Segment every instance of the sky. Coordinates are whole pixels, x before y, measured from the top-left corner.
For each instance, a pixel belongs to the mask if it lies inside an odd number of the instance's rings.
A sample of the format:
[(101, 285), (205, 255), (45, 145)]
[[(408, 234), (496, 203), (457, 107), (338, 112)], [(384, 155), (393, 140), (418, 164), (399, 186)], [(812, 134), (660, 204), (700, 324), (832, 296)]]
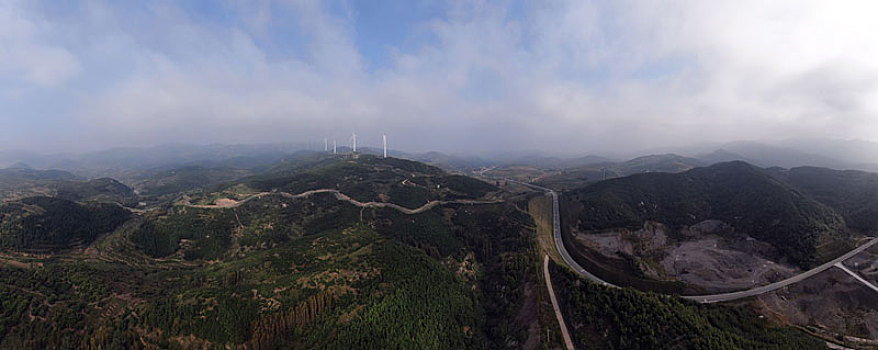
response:
[(0, 0), (0, 149), (28, 149), (45, 152), (82, 151), (124, 146), (147, 146), (168, 143), (226, 143), (320, 142), (326, 137), (345, 145), (354, 131), (362, 144), (378, 145), (385, 132), (392, 148), (410, 151), (487, 151), (535, 149), (574, 152), (628, 151), (693, 143), (819, 137), (878, 141), (878, 20), (878, 1), (809, 0), (665, 1), (640, 0), (448, 1), (420, 0), (380, 1), (243, 0), (127, 1), (97, 0)]

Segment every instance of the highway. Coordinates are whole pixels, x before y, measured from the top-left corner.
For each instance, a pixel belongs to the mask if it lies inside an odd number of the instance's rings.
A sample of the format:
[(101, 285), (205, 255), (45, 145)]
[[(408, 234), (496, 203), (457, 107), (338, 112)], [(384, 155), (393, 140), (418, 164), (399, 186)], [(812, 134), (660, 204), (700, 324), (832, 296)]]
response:
[(684, 298), (694, 300), (703, 303), (709, 303), (727, 301), (758, 295), (776, 290), (801, 281), (826, 270), (856, 255), (872, 246), (878, 242), (878, 238), (873, 238), (868, 242), (837, 258), (812, 269), (781, 281), (743, 291), (718, 294), (695, 296), (681, 296)]
[(564, 261), (564, 262), (578, 273), (588, 279), (605, 286), (614, 287), (618, 287), (603, 280), (587, 271), (578, 264), (569, 254), (564, 246), (561, 235), (559, 201), (557, 193), (551, 189), (523, 182), (507, 179), (507, 181), (520, 184), (549, 193), (552, 197), (553, 201), (553, 238), (556, 248)]
[[(781, 281), (743, 291), (705, 295), (689, 295), (680, 297), (703, 303), (710, 303), (728, 301), (759, 295), (776, 290), (801, 281), (826, 270), (856, 255), (878, 243), (878, 236), (864, 244), (844, 254), (833, 260), (814, 268)], [(514, 180), (507, 180), (549, 193), (553, 200), (553, 232), (555, 244), (557, 249), (566, 263), (578, 273), (584, 277), (595, 282), (606, 286), (617, 287), (601, 279), (587, 271), (574, 261), (565, 248), (561, 236), (560, 212), (557, 192), (547, 188)]]

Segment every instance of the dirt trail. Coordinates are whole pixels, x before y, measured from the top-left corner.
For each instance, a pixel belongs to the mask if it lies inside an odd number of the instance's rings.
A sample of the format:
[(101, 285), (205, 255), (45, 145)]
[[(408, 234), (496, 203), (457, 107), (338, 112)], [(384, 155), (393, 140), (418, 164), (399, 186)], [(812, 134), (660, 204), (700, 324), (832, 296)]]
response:
[(344, 201), (362, 208), (367, 207), (390, 208), (394, 209), (409, 215), (418, 214), (433, 208), (438, 205), (451, 204), (492, 204), (501, 203), (502, 199), (493, 201), (465, 200), (442, 201), (434, 200), (429, 202), (420, 207), (413, 209), (404, 207), (393, 203), (377, 202), (361, 202), (337, 190), (331, 189), (316, 189), (296, 194), (292, 194), (284, 192), (263, 192), (252, 195), (243, 200), (237, 202), (229, 201), (224, 201), (220, 204), (210, 205), (195, 205), (187, 203), (183, 203), (183, 205), (196, 208), (211, 209), (225, 209), (238, 207), (249, 201), (271, 195), (279, 195), (286, 198), (295, 199), (302, 198), (321, 193), (333, 193), (338, 200)]
[(548, 265), (549, 261), (549, 256), (545, 254), (544, 259), (543, 270), (545, 278), (545, 282), (547, 286), (553, 308), (561, 329), (563, 338), (565, 343), (566, 349), (573, 350), (574, 347), (560, 309), (560, 307), (556, 297), (550, 277)]

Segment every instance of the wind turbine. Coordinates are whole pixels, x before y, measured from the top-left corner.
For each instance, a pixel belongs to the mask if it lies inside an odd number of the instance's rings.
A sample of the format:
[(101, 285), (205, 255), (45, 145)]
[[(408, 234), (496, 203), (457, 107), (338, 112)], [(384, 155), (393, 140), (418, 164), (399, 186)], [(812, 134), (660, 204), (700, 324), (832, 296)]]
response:
[(387, 158), (387, 139), (386, 134), (382, 134), (383, 148), (383, 157), (386, 158)]
[(352, 133), (351, 139), (352, 143), (352, 152), (355, 153), (357, 152), (357, 137), (356, 133)]

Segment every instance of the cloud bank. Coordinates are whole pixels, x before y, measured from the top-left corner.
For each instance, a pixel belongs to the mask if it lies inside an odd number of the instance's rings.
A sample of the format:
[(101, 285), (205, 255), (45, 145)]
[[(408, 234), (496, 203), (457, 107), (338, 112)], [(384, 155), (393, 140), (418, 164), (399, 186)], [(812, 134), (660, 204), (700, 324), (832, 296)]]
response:
[(184, 6), (172, 1), (125, 2), (85, 0), (67, 2), (0, 0), (0, 148), (29, 148), (41, 150), (81, 150), (128, 145), (141, 146), (171, 142), (230, 143), (321, 141), (325, 136), (343, 143), (354, 130), (365, 144), (378, 144), (384, 131), (398, 149), (447, 151), (537, 149), (583, 152), (627, 151), (708, 141), (824, 137), (878, 140), (878, 23), (870, 18), (878, 5), (859, 1), (738, 1), (725, 3), (697, 1), (506, 1), (412, 2), (220, 1)]

